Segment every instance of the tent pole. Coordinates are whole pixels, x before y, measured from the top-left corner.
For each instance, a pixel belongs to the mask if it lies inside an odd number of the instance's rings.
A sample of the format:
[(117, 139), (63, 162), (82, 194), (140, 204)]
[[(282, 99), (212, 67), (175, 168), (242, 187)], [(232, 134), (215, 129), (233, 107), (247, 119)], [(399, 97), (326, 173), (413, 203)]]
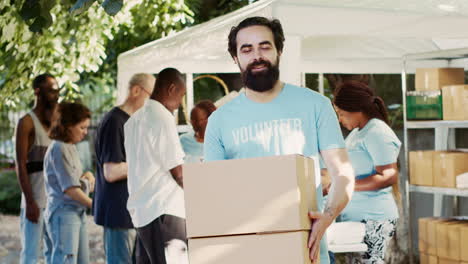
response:
[(319, 73), (318, 78), (318, 89), (320, 94), (324, 95), (324, 77), (323, 73)]
[[(194, 104), (194, 88), (193, 77), (193, 73), (186, 72), (186, 90), (187, 110), (188, 116), (190, 116), (190, 112), (193, 108)], [(187, 123), (189, 123), (189, 120), (187, 120)]]

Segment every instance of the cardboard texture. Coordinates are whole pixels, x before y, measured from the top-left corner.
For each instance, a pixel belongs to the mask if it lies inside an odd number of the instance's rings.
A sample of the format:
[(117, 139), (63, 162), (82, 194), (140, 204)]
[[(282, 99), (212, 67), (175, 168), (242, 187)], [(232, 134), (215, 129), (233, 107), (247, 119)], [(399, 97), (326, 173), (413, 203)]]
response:
[(468, 172), (468, 153), (460, 152), (439, 152), (433, 156), (433, 168), (434, 182), (434, 186), (443, 187), (456, 188), (456, 176), (465, 172)]
[(445, 222), (440, 222), (436, 224), (436, 229), (437, 235), (436, 233), (437, 243), (437, 256), (447, 259), (454, 260), (460, 260), (461, 255), (460, 226), (464, 225), (464, 223), (459, 221), (449, 221)]
[(438, 260), (438, 264), (458, 264), (462, 263), (460, 261), (447, 259), (441, 258), (439, 256)]
[(320, 183), (320, 174), (314, 163), (313, 159), (297, 155), (287, 155), (271, 157), (218, 161), (204, 163), (183, 165), (187, 232), (188, 238), (272, 232), (310, 230), (310, 221), (308, 217), (308, 211), (317, 210), (316, 191), (320, 186), (316, 182)]
[(274, 264), (287, 264), (291, 263), (298, 264), (311, 264), (308, 255), (307, 241), (308, 239), (308, 232), (302, 231), (294, 232), (271, 234), (251, 235), (229, 236), (205, 238), (199, 238), (189, 239), (189, 259), (190, 264), (259, 264), (263, 263)]
[(438, 257), (426, 254), (427, 253), (420, 252), (420, 264), (438, 264)]
[(446, 86), (442, 87), (442, 93), (443, 115), (443, 120), (468, 120), (468, 85), (457, 85), (453, 86)]
[(436, 151), (409, 151), (410, 180), (410, 184), (426, 186), (434, 186), (433, 179), (433, 172), (432, 170), (433, 156)]
[(440, 218), (439, 218), (427, 222), (427, 236), (426, 244), (427, 254), (435, 256), (437, 256), (437, 232), (436, 225), (441, 222), (448, 221), (450, 221), (448, 219)]
[(460, 252), (460, 256), (462, 261), (468, 263), (468, 224), (466, 224), (460, 227), (460, 241), (461, 245)]
[(418, 234), (419, 242), (418, 240), (419, 251), (423, 253), (427, 253), (427, 226), (429, 221), (432, 221), (436, 219), (434, 218), (419, 218), (418, 221)]
[(416, 68), (415, 84), (415, 88), (417, 91), (436, 90), (440, 90), (443, 86), (452, 85), (464, 85), (464, 68)]

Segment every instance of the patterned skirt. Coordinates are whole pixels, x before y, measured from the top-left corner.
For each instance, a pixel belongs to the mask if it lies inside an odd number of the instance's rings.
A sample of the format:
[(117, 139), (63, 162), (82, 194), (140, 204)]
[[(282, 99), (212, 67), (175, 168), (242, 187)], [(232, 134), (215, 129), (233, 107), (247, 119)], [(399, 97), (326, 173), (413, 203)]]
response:
[(345, 254), (346, 263), (351, 264), (384, 264), (385, 254), (389, 242), (394, 235), (395, 234), (397, 219), (393, 219), (391, 220), (376, 221), (374, 220), (365, 220), (361, 221), (366, 225), (366, 232), (364, 240), (364, 243), (368, 246), (368, 250), (365, 252), (353, 253), (349, 253)]

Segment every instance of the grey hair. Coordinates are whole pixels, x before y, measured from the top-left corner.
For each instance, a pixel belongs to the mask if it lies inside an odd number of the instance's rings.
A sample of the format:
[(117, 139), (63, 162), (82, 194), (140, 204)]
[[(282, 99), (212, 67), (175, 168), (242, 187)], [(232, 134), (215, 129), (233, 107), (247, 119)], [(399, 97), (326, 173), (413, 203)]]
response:
[(145, 73), (138, 73), (133, 75), (129, 82), (129, 89), (130, 89), (134, 86), (138, 85), (141, 86), (146, 89), (154, 88), (155, 81), (155, 77), (151, 74)]

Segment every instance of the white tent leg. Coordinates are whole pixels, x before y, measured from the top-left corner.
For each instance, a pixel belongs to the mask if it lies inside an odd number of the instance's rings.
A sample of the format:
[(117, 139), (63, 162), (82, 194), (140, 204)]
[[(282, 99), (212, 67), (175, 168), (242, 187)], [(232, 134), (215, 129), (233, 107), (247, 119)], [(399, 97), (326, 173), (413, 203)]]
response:
[[(193, 77), (193, 73), (186, 73), (186, 86), (187, 92), (186, 90), (187, 108), (187, 112), (190, 117), (190, 112), (192, 109), (194, 105), (194, 88)], [(189, 123), (189, 120), (187, 120), (187, 123)]]
[(295, 85), (301, 85), (302, 72), (306, 71), (300, 68), (302, 59), (301, 56), (301, 43), (302, 39), (298, 36), (289, 36), (285, 41), (284, 46), (284, 50), (280, 60), (280, 80)]
[(318, 89), (320, 94), (324, 95), (324, 75), (323, 73), (319, 73), (318, 78)]

